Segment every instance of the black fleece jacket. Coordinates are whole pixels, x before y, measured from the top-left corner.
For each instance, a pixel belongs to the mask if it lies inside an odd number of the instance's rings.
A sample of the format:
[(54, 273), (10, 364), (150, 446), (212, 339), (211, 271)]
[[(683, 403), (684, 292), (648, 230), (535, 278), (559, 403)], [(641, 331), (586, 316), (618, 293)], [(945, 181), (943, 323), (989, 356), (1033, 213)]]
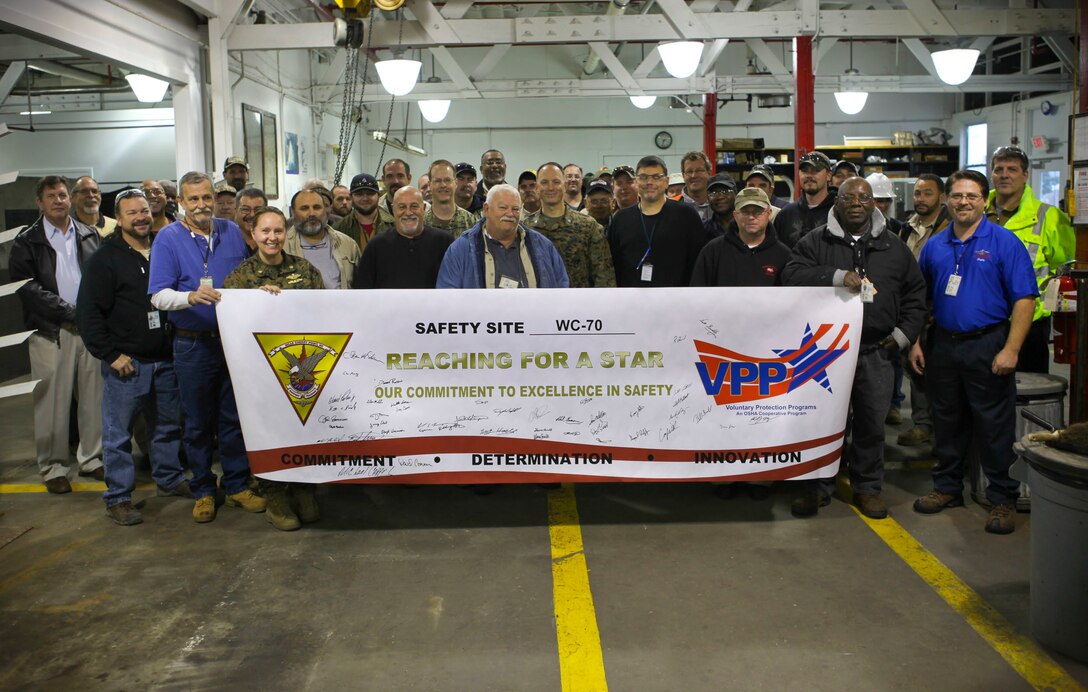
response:
[(763, 243), (751, 249), (740, 239), (736, 226), (732, 224), (725, 234), (710, 241), (699, 254), (691, 279), (691, 286), (781, 286), (781, 272), (791, 256), (790, 250), (778, 240), (773, 227), (769, 225)]

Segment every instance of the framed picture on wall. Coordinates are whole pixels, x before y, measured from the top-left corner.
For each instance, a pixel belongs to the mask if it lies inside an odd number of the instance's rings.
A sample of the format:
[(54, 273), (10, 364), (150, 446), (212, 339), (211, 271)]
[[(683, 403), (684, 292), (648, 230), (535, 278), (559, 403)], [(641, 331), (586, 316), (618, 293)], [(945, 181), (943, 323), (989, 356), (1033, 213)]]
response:
[(243, 104), (243, 136), (245, 147), (245, 156), (250, 168), (250, 183), (262, 189), (269, 199), (278, 199), (278, 139), (276, 116), (247, 104)]
[(299, 157), (298, 138), (297, 133), (289, 132), (285, 132), (285, 162), (286, 174), (298, 175), (299, 171)]

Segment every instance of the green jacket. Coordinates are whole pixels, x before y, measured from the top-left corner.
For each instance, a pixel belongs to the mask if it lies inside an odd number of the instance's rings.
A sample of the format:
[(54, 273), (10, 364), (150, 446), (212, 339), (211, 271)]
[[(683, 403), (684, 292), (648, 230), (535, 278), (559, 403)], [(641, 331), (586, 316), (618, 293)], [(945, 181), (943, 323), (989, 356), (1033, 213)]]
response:
[[(353, 211), (332, 227), (354, 240), (361, 250), (365, 249), (368, 239), (363, 233), (356, 215)], [(372, 236), (385, 231), (394, 229), (394, 220), (391, 214), (379, 204), (378, 209), (378, 215), (375, 220)]]
[[(1033, 262), (1037, 279), (1040, 286), (1040, 297), (1036, 300), (1034, 321), (1052, 314), (1042, 307), (1043, 284), (1051, 277), (1055, 275), (1058, 268), (1075, 257), (1075, 234), (1069, 217), (1058, 208), (1035, 199), (1031, 187), (1026, 185), (1018, 207), (1014, 215), (1003, 226), (1015, 234), (1024, 244)], [(987, 206), (988, 212), (994, 210), (996, 191), (990, 190)]]

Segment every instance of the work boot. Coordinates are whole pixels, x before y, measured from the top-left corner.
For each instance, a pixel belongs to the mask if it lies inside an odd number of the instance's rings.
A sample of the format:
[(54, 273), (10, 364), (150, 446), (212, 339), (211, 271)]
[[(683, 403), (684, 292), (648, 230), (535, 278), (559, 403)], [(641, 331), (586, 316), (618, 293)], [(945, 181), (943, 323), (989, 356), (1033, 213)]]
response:
[(863, 515), (869, 518), (878, 520), (886, 518), (889, 515), (887, 509), (879, 494), (870, 494), (854, 493), (853, 499), (853, 503)]
[(316, 498), (315, 490), (312, 484), (291, 487), (291, 492), (293, 500), (292, 506), (301, 522), (305, 524), (316, 522), (320, 519), (320, 513)]
[(264, 512), (266, 508), (266, 501), (248, 488), (240, 492), (226, 496), (226, 504), (230, 506), (240, 508), (247, 512), (256, 513)]
[(807, 491), (791, 502), (791, 513), (794, 517), (801, 518), (807, 518), (816, 515), (820, 507), (824, 507), (830, 504), (830, 496), (820, 496), (816, 491)]
[(216, 508), (214, 496), (207, 496), (196, 499), (192, 516), (197, 523), (207, 523), (213, 521), (216, 516)]
[(1016, 511), (1014, 506), (1010, 504), (997, 504), (991, 509), (985, 528), (986, 532), (997, 534), (1009, 534), (1015, 531), (1015, 517)]
[(964, 502), (962, 494), (946, 494), (936, 490), (933, 490), (925, 496), (916, 500), (913, 504), (914, 511), (924, 514), (935, 514), (941, 512), (943, 509), (963, 506)]
[(895, 426), (900, 424), (904, 421), (902, 415), (899, 409), (894, 407), (889, 410), (885, 420), (885, 424)]
[(191, 498), (193, 497), (191, 489), (187, 480), (183, 480), (172, 488), (167, 488), (156, 485), (156, 495), (159, 497), (176, 497)]
[(275, 528), (282, 531), (290, 531), (297, 530), (301, 525), (299, 518), (292, 509), (286, 493), (286, 488), (279, 488), (266, 490), (266, 519)]
[(910, 447), (915, 446), (921, 446), (932, 442), (933, 438), (932, 432), (916, 426), (902, 433), (897, 438), (897, 445), (904, 446)]
[(123, 501), (107, 508), (108, 516), (119, 525), (126, 526), (139, 524), (143, 521), (141, 513), (133, 507), (131, 501)]
[(65, 476), (60, 476), (43, 481), (48, 492), (52, 494), (64, 494), (72, 492), (71, 484)]

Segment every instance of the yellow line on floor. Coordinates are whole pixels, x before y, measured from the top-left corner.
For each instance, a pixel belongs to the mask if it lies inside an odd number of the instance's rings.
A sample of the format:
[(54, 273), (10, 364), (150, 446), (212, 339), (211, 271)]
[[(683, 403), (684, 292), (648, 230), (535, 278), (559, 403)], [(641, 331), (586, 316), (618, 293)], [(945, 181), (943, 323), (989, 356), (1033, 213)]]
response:
[(1071, 691), (1085, 689), (1036, 643), (1027, 636), (1019, 633), (1011, 623), (893, 519), (873, 520), (862, 515), (853, 507), (858, 516), (959, 614), (1022, 677), (1036, 690)]
[(65, 557), (77, 551), (92, 540), (91, 538), (82, 538), (71, 543), (38, 560), (22, 570), (0, 582), (0, 594), (34, 576), (38, 573), (52, 566)]
[[(48, 492), (43, 484), (39, 483), (10, 483), (6, 484), (0, 484), (0, 494), (29, 493), (44, 493)], [(104, 482), (94, 481), (92, 482), (77, 482), (71, 483), (73, 492), (102, 492), (106, 490)], [(155, 483), (145, 483), (136, 485), (135, 491), (155, 490)]]
[(554, 608), (563, 692), (604, 692), (607, 688), (600, 638), (593, 602), (573, 486), (566, 482), (561, 488), (548, 493), (548, 508), (552, 563)]

